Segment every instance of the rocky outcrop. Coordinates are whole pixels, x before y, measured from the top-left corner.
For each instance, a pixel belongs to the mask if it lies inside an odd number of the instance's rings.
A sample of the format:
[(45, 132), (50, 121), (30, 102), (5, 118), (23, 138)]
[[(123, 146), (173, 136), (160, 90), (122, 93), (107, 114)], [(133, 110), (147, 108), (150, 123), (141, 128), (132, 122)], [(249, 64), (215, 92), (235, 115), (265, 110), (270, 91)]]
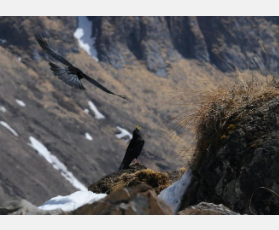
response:
[(93, 35), (96, 34), (96, 47), (98, 51), (98, 58), (102, 61), (112, 64), (116, 68), (122, 68), (126, 65), (132, 65), (135, 60), (144, 60), (148, 69), (161, 77), (167, 77), (167, 68), (168, 62), (175, 61), (179, 56), (172, 42), (167, 23), (164, 17), (91, 17), (93, 24)]
[[(278, 41), (279, 25), (277, 17), (197, 17), (199, 27), (204, 36), (211, 62), (223, 71), (234, 71), (236, 66), (239, 69), (259, 69), (267, 74), (267, 70), (274, 72), (278, 71), (277, 61), (278, 53), (275, 47), (278, 47)], [(258, 56), (255, 60), (254, 56)]]
[[(184, 207), (204, 201), (223, 204), (236, 212), (250, 214), (279, 214), (279, 183), (278, 179), (279, 175), (279, 157), (278, 153), (279, 149), (279, 133), (278, 116), (279, 110), (278, 89), (275, 84), (273, 90), (268, 91), (236, 113), (227, 118), (226, 124), (221, 131), (216, 125), (217, 133), (211, 133), (210, 137), (205, 135), (200, 141), (204, 146), (199, 148), (201, 156), (200, 160), (194, 166), (195, 170), (193, 179), (185, 196), (183, 201)], [(211, 143), (209, 147), (205, 144)], [(219, 123), (224, 124), (224, 120)]]
[[(112, 64), (116, 68), (122, 68), (126, 65), (131, 65), (136, 60), (143, 60), (149, 70), (161, 77), (166, 77), (168, 73), (168, 68), (175, 62), (182, 58), (189, 58), (212, 63), (221, 70), (227, 72), (234, 71), (236, 66), (239, 69), (260, 69), (266, 72), (264, 65), (270, 70), (274, 71), (278, 70), (277, 63), (278, 53), (274, 47), (278, 47), (279, 23), (277, 17), (90, 17), (93, 23), (93, 35), (97, 38), (96, 47), (99, 53), (99, 60)], [(260, 62), (254, 59), (255, 54), (259, 58)]]
[(77, 215), (169, 215), (173, 214), (172, 210), (164, 201), (157, 197), (156, 192), (150, 187), (145, 184), (141, 184), (135, 187), (122, 189), (113, 193), (109, 195), (105, 198), (95, 203), (83, 206), (72, 212), (72, 214)]
[(212, 203), (210, 203), (202, 202), (197, 205), (191, 206), (179, 212), (178, 215), (240, 215), (221, 204), (220, 205), (216, 205)]

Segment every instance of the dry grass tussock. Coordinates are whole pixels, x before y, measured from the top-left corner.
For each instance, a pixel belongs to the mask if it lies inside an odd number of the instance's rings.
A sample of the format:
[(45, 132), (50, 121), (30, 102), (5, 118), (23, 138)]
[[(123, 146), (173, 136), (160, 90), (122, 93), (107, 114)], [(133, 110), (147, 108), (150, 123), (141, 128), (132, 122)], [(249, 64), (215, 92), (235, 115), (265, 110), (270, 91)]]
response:
[(197, 168), (199, 164), (199, 160), (203, 154), (209, 151), (214, 151), (218, 146), (221, 140), (226, 138), (225, 131), (229, 132), (235, 127), (229, 121), (233, 118), (235, 123), (249, 112), (253, 106), (262, 104), (264, 102), (279, 96), (279, 84), (277, 79), (271, 76), (259, 76), (244, 80), (242, 76), (238, 76), (236, 81), (216, 86), (216, 88), (202, 91), (183, 92), (183, 90), (177, 92), (173, 100), (175, 104), (181, 106), (184, 111), (174, 118), (176, 129), (184, 130), (193, 132), (195, 139), (191, 162), (191, 167)]
[(169, 186), (169, 177), (167, 173), (159, 172), (154, 171), (150, 169), (144, 169), (131, 174), (125, 173), (121, 175), (120, 179), (115, 183), (113, 185), (112, 183), (111, 192), (117, 191), (124, 188), (137, 185), (138, 184), (143, 183), (143, 182), (153, 187), (155, 190), (157, 194), (164, 189)]

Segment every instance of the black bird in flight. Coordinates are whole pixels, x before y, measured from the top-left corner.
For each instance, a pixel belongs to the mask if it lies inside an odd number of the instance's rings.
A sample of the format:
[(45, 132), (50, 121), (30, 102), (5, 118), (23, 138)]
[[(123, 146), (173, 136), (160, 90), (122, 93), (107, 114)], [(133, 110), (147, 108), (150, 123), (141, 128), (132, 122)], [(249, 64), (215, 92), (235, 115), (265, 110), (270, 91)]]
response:
[(67, 67), (61, 67), (51, 62), (49, 62), (50, 68), (55, 76), (56, 76), (62, 81), (68, 85), (77, 89), (84, 90), (86, 90), (85, 89), (81, 81), (81, 79), (85, 79), (91, 83), (105, 92), (122, 98), (127, 100), (129, 99), (125, 96), (116, 94), (109, 90), (105, 87), (96, 81), (92, 78), (83, 73), (82, 71), (74, 66), (59, 54), (38, 34), (35, 35), (36, 39), (39, 44), (43, 50), (44, 51), (52, 57), (58, 61), (66, 66)]
[(135, 159), (138, 161), (137, 163), (139, 163), (138, 159), (137, 159), (139, 156), (141, 152), (145, 142), (141, 136), (140, 132), (140, 128), (138, 125), (135, 130), (133, 132), (133, 137), (128, 146), (123, 160), (119, 168), (119, 170), (122, 169), (127, 169), (131, 162)]

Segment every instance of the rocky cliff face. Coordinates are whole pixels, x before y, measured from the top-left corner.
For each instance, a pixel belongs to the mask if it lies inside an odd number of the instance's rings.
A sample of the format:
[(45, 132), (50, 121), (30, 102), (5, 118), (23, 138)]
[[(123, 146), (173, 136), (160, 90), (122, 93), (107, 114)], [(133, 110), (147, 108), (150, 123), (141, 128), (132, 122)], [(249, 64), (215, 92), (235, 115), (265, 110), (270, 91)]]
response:
[[(96, 38), (96, 45), (99, 55), (100, 60), (111, 64), (116, 68), (122, 68), (126, 65), (132, 65), (135, 60), (140, 60), (144, 62), (148, 70), (152, 71), (162, 78), (168, 76), (168, 70), (172, 64), (183, 58), (192, 59), (208, 62), (216, 66), (223, 71), (230, 72), (234, 71), (236, 67), (242, 70), (247, 69), (256, 69), (261, 68), (266, 71), (262, 65), (275, 72), (278, 71), (277, 58), (278, 60), (278, 36), (279, 30), (277, 17), (91, 17), (94, 31), (93, 34)], [(255, 54), (262, 61), (258, 64), (254, 59)]]
[[(174, 128), (165, 128), (171, 119), (180, 113), (180, 108), (171, 106), (168, 102), (171, 98), (170, 91), (183, 82), (185, 91), (207, 87), (211, 88), (219, 82), (228, 78), (220, 71), (231, 71), (230, 63), (242, 69), (248, 68), (252, 53), (256, 51), (266, 65), (276, 70), (276, 52), (278, 24), (275, 18), (240, 18), (166, 17), (88, 17), (92, 23), (92, 34), (96, 39), (95, 47), (97, 51), (99, 63), (82, 50), (74, 36), (78, 23), (78, 17), (0, 17), (0, 121), (4, 122), (0, 127), (0, 200), (8, 200), (12, 198), (24, 198), (37, 205), (54, 196), (68, 194), (76, 190), (54, 165), (49, 163), (30, 146), (30, 137), (34, 137), (43, 144), (45, 148), (67, 167), (68, 172), (72, 173), (78, 181), (87, 186), (109, 173), (116, 171), (124, 155), (127, 144), (124, 139), (128, 137), (118, 139), (119, 126), (131, 132), (136, 125), (140, 125), (146, 142), (145, 149), (140, 158), (145, 165), (155, 170), (175, 169), (186, 164), (188, 160), (178, 157), (179, 150), (192, 140), (192, 133), (188, 132), (185, 137), (186, 142), (177, 144), (179, 148), (173, 148), (177, 145), (170, 141), (170, 134), (176, 130), (179, 138), (179, 131)], [(83, 71), (117, 93), (129, 96), (133, 100), (129, 102), (106, 95), (88, 83), (83, 83), (88, 91), (83, 92), (72, 89), (57, 80), (50, 71), (47, 62), (50, 58), (43, 54), (34, 37), (35, 32), (43, 33), (55, 49)], [(105, 119), (97, 119), (88, 101), (92, 101), (99, 111), (104, 115)], [(214, 54), (215, 52), (230, 64), (225, 63)], [(266, 52), (261, 51), (262, 44)], [(8, 125), (17, 135), (8, 129)]]

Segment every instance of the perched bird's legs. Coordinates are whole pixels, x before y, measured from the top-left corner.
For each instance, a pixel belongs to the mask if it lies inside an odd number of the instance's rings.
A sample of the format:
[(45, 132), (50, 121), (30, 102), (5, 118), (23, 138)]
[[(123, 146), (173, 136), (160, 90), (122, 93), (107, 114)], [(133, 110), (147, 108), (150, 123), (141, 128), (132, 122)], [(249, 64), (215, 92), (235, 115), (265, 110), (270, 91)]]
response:
[(134, 164), (136, 165), (140, 165), (140, 161), (136, 158), (134, 160)]

